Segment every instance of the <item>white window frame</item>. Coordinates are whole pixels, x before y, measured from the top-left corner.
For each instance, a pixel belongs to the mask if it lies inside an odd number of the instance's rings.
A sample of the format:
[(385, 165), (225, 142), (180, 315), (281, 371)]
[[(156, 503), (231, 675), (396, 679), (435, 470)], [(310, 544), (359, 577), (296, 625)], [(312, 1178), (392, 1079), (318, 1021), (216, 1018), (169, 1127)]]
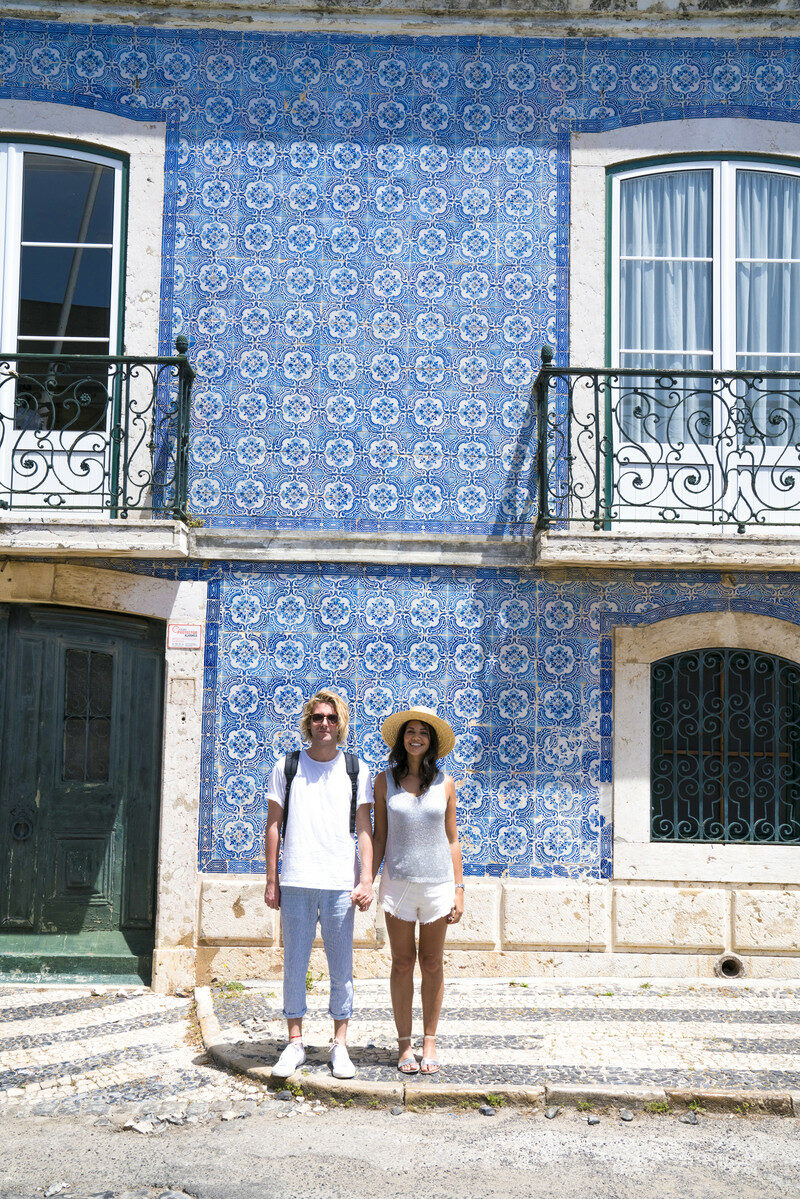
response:
[[(71, 157), (96, 157), (103, 160), (125, 158), (128, 166), (126, 247), (120, 244), (119, 253), (124, 256), (124, 328), (120, 337), (108, 347), (112, 355), (118, 352), (137, 357), (156, 357), (159, 352), (159, 334), (165, 175), (166, 129), (165, 121), (137, 121), (123, 116), (45, 102), (0, 99), (0, 144), (12, 140), (18, 144), (31, 141), (36, 148), (48, 153), (58, 148)], [(71, 517), (68, 505), (59, 510), (47, 509), (49, 522)], [(112, 321), (119, 320), (120, 304), (112, 307)], [(2, 345), (6, 353), (15, 353), (15, 346)], [(38, 520), (35, 507), (28, 514)], [(150, 453), (143, 441), (142, 454)], [(0, 254), (7, 254), (7, 248), (0, 246)], [(140, 386), (147, 386), (144, 375)], [(0, 324), (0, 335), (6, 335)]]
[(128, 207), (124, 291), (125, 296), (124, 353), (144, 357), (157, 356), (159, 348), (159, 306), (162, 272), (162, 251), (166, 140), (166, 127), (163, 121), (139, 121), (113, 114), (46, 102), (0, 99), (0, 143), (12, 136), (17, 140), (29, 136), (39, 143), (51, 141), (74, 145), (76, 154), (121, 154), (128, 159)]
[(606, 255), (612, 251), (606, 244), (606, 180), (608, 169), (648, 158), (686, 156), (712, 151), (721, 158), (734, 153), (757, 159), (769, 155), (796, 160), (800, 170), (800, 124), (739, 118), (710, 118), (646, 123), (599, 133), (572, 133), (571, 140), (570, 183), (570, 256), (569, 260), (570, 316), (570, 360), (574, 366), (599, 367), (606, 363), (606, 305), (597, 303), (597, 297), (606, 295)]
[(614, 879), (731, 883), (784, 883), (800, 878), (800, 846), (693, 842), (671, 843), (650, 841), (651, 742), (650, 727), (652, 662), (685, 651), (719, 647), (742, 648), (776, 655), (800, 665), (800, 626), (779, 619), (750, 613), (714, 612), (672, 617), (648, 625), (616, 627), (614, 635), (613, 772), (612, 797)]
[[(795, 166), (785, 162), (771, 161), (756, 156), (731, 158), (721, 155), (717, 158), (700, 158), (676, 156), (665, 162), (648, 164), (626, 170), (614, 170), (610, 177), (611, 211), (611, 261), (609, 366), (620, 366), (620, 300), (621, 278), (620, 227), (620, 194), (622, 181), (649, 176), (685, 172), (704, 171), (712, 175), (712, 344), (705, 368), (732, 371), (737, 370), (736, 328), (736, 267), (739, 260), (736, 251), (736, 178), (738, 170), (757, 171), (800, 178), (800, 162)], [(697, 354), (696, 346), (681, 352)], [(800, 369), (800, 352), (797, 353), (797, 369)]]
[[(121, 332), (119, 325), (121, 279), (123, 206), (123, 181), (124, 163), (121, 158), (94, 154), (76, 146), (67, 148), (62, 145), (50, 145), (46, 142), (4, 141), (0, 137), (0, 213), (5, 212), (5, 236), (0, 238), (0, 353), (13, 354), (24, 352), (24, 342), (18, 346), (20, 269), (22, 245), (22, 198), (24, 157), (27, 152), (109, 167), (114, 171), (114, 180), (109, 337), (104, 355), (115, 356), (119, 351)], [(106, 339), (64, 337), (62, 353), (70, 354), (70, 341), (102, 341)], [(87, 243), (86, 248), (93, 248), (93, 243)], [(48, 338), (40, 337), (35, 340), (44, 341)]]

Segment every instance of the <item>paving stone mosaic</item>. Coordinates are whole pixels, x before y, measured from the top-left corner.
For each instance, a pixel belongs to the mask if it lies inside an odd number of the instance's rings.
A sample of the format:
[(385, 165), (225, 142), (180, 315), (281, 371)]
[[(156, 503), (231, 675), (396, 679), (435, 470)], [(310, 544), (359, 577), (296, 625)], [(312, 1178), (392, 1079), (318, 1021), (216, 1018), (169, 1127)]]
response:
[[(561, 985), (537, 980), (447, 980), (437, 1045), (443, 1068), (438, 1078), (442, 1083), (506, 1084), (612, 1084), (646, 1086), (797, 1090), (800, 1084), (797, 1056), (797, 1021), (800, 1014), (800, 988), (789, 985), (736, 986), (602, 983)], [(214, 992), (214, 1009), (228, 1040), (254, 1064), (272, 1065), (285, 1040), (279, 982), (259, 990), (255, 984), (236, 996), (218, 988)], [(350, 1051), (360, 1078), (397, 1081), (396, 1044), (387, 981), (356, 981), (356, 1007), (350, 1033)], [(330, 1018), (327, 1013), (327, 984), (314, 984), (304, 1025), (308, 1064), (299, 1072), (329, 1073)], [(421, 1033), (421, 1010), (414, 1011), (415, 1032)], [(417, 1057), (421, 1048), (421, 1036), (416, 1036)]]
[(99, 996), (83, 989), (52, 987), (11, 987), (0, 991), (0, 1114), (75, 1115), (121, 1123), (125, 1118), (143, 1114), (157, 1119), (168, 1114), (195, 1115), (197, 1119), (216, 1118), (233, 1107), (241, 1112), (262, 1101), (262, 1089), (241, 1079), (235, 1079), (208, 1065), (199, 1042), (189, 1000), (154, 995), (147, 989), (104, 990)]
[(0, 27), (0, 95), (64, 103), (168, 122), (161, 350), (169, 353), (176, 333), (187, 333), (198, 372), (191, 436), (191, 506), (209, 526), (502, 532), (526, 527), (534, 500), (530, 391), (541, 343), (553, 344), (564, 361), (568, 330), (569, 132), (684, 117), (757, 116), (795, 122), (799, 77), (798, 40), (557, 39), (282, 34), (6, 21)]

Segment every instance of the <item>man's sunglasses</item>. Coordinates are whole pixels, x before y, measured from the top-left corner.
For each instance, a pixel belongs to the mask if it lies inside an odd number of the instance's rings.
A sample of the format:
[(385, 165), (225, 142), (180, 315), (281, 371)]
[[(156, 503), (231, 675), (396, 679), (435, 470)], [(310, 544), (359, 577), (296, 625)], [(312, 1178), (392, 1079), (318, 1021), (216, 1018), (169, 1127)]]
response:
[(332, 724), (338, 724), (338, 715), (334, 714), (333, 715), (316, 713), (311, 716), (312, 723), (321, 724), (324, 720)]

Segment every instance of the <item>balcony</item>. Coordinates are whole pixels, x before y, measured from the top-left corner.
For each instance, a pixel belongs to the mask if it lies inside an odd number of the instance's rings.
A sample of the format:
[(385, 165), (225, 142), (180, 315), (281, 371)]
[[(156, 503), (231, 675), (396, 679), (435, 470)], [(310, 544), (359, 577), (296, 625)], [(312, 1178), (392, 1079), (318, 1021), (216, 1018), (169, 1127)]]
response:
[(151, 557), (184, 557), (188, 554), (187, 483), (190, 398), (195, 373), (186, 356), (188, 342), (179, 336), (174, 357), (95, 357), (87, 355), (0, 355), (0, 547), (17, 553), (102, 554)]
[(633, 565), (716, 566), (720, 568), (800, 568), (800, 373), (685, 371), (554, 367), (550, 347), (543, 347), (541, 368), (533, 387), (537, 432), (537, 560), (544, 565)]

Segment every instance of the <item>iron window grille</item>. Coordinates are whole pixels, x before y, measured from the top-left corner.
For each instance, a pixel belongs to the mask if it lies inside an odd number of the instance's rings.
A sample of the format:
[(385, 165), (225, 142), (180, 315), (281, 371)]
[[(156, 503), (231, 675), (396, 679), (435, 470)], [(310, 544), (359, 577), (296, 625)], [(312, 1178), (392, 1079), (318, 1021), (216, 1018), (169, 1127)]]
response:
[(781, 657), (747, 649), (709, 648), (668, 656), (651, 665), (651, 841), (800, 844), (800, 666)]

